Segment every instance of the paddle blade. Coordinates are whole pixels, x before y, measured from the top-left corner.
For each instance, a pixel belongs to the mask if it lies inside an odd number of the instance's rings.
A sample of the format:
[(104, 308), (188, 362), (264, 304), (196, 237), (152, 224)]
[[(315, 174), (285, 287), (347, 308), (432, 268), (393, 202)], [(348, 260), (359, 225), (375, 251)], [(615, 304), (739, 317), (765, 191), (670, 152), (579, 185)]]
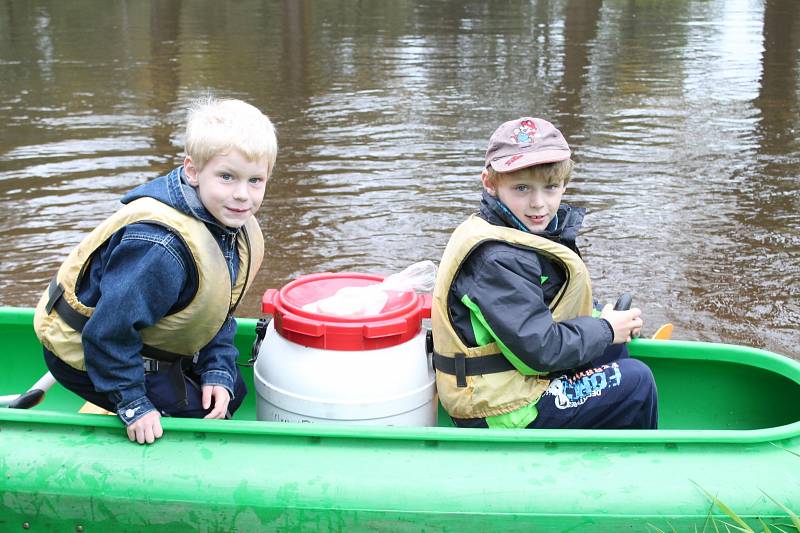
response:
[(670, 322), (659, 327), (652, 337), (652, 339), (657, 340), (667, 340), (671, 339), (673, 330), (673, 326)]
[(37, 405), (41, 402), (45, 395), (45, 391), (40, 389), (33, 389), (21, 395), (16, 399), (10, 403), (9, 402), (8, 408), (23, 409), (28, 409)]

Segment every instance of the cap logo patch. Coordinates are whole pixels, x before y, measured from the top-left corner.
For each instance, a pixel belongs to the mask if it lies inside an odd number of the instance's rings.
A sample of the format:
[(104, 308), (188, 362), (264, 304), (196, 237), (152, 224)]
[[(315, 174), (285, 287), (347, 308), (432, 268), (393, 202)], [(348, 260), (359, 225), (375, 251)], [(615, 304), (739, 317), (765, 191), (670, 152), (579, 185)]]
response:
[(505, 163), (506, 166), (508, 166), (512, 164), (519, 159), (523, 157), (524, 154), (517, 154), (508, 159)]
[(510, 137), (511, 141), (517, 144), (532, 143), (537, 129), (534, 122), (531, 120), (525, 120), (520, 122), (520, 126), (514, 129), (514, 134)]

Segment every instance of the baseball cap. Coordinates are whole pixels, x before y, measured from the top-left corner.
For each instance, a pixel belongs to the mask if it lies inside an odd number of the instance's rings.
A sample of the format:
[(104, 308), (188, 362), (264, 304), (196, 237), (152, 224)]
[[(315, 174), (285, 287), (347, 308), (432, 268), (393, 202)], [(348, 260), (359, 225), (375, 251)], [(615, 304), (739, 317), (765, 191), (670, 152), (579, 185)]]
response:
[(490, 139), (489, 146), (486, 153), (485, 162), (486, 168), (490, 166), (497, 172), (505, 173), (540, 164), (566, 160), (570, 158), (571, 151), (563, 135), (549, 122), (540, 118), (522, 117), (504, 123), (496, 129)]

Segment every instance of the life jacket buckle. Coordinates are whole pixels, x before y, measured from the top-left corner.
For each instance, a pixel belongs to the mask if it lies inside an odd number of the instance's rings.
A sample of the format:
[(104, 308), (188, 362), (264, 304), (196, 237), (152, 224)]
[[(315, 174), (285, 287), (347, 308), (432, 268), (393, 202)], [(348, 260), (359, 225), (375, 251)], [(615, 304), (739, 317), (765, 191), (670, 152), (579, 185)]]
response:
[(58, 301), (60, 300), (64, 293), (65, 289), (61, 284), (57, 282), (57, 278), (55, 275), (51, 280), (48, 293), (49, 291), (48, 300), (45, 309), (47, 314), (50, 314)]
[(144, 370), (147, 373), (155, 373), (159, 372), (159, 362), (158, 360), (146, 357), (142, 357)]
[(466, 358), (465, 354), (461, 353), (457, 353), (454, 357), (456, 382), (458, 388), (467, 388), (466, 371)]

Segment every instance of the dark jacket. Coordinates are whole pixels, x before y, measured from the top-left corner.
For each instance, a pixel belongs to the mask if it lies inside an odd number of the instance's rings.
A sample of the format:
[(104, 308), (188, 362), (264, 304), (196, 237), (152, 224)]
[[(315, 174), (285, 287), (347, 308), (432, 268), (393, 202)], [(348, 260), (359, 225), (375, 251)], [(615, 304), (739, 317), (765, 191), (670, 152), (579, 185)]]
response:
[[(589, 317), (581, 317), (560, 322), (553, 321), (548, 305), (563, 283), (565, 274), (557, 265), (532, 250), (497, 241), (491, 241), (478, 246), (465, 260), (451, 287), (448, 297), (448, 305), (455, 330), (468, 346), (477, 347), (469, 309), (461, 303), (464, 294), (477, 305), (494, 334), (520, 359), (528, 366), (540, 372), (550, 372), (574, 368), (602, 355), (613, 339), (613, 332), (608, 321)], [(586, 211), (562, 204), (548, 230), (540, 235), (564, 245), (579, 254), (575, 241)], [(508, 209), (494, 197), (484, 191), (479, 216), (492, 224), (527, 231)]]
[[(138, 331), (157, 322), (172, 311), (181, 309), (191, 301), (197, 289), (197, 276), (191, 254), (175, 233), (155, 224), (134, 223), (116, 232), (95, 254), (77, 290), (78, 299), (85, 305), (96, 308), (82, 332), (86, 369), (96, 390), (107, 394), (125, 423), (129, 424), (155, 408), (146, 395), (143, 361), (140, 353), (141, 339)], [(133, 189), (121, 199), (123, 204), (142, 197), (151, 197), (204, 222), (218, 243), (226, 260), (232, 281), (236, 279), (239, 261), (236, 243), (237, 229), (226, 228), (214, 219), (201, 203), (194, 188), (186, 183), (181, 166), (164, 176)], [(233, 395), (238, 352), (233, 343), (236, 325), (232, 316), (228, 318), (218, 333), (200, 352), (193, 371), (201, 376), (202, 385), (222, 385)], [(137, 413), (127, 420), (123, 414), (128, 411)]]

